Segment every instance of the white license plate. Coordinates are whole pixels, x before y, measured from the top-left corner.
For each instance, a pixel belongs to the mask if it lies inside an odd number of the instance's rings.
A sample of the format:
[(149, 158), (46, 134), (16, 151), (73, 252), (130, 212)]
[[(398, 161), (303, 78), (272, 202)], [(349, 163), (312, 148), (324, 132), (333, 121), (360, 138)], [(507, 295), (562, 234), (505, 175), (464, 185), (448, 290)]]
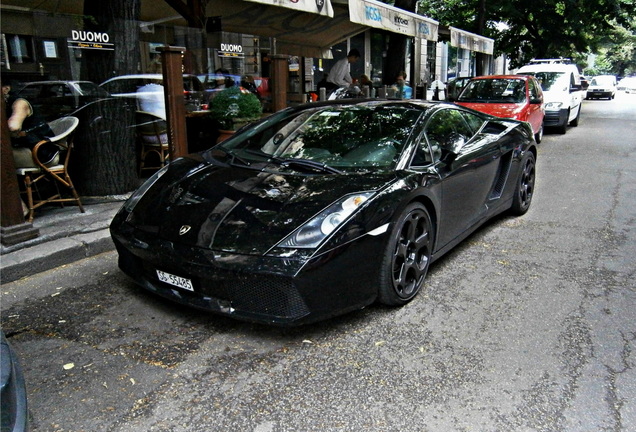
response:
[(193, 285), (191, 280), (186, 278), (180, 277), (160, 270), (156, 270), (157, 275), (159, 280), (166, 283), (191, 291), (194, 291)]

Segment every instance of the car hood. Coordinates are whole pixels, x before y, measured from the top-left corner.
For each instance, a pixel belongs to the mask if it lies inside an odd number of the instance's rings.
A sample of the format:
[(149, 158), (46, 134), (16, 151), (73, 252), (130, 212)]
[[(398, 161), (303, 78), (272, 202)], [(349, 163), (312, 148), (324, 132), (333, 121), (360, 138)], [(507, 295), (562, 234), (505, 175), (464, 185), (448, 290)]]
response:
[(469, 108), (498, 117), (505, 118), (510, 118), (525, 121), (524, 114), (525, 104), (505, 103), (477, 103), (459, 102), (456, 104)]
[(264, 254), (293, 231), (333, 202), (350, 193), (378, 190), (396, 178), (394, 173), (379, 174), (375, 173), (344, 175), (308, 175), (266, 164), (259, 165), (263, 170), (233, 166), (227, 166), (186, 158), (173, 162), (168, 171), (144, 196), (127, 219), (139, 229), (176, 243), (229, 252), (248, 254)]

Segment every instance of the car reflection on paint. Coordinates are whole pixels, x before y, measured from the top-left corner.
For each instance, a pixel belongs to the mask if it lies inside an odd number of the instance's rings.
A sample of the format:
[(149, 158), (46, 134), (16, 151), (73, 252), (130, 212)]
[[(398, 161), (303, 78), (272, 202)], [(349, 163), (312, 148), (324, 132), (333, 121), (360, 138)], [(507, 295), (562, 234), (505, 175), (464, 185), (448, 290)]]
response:
[(419, 101), (368, 101), (340, 100), (288, 108), (247, 127), (210, 150), (176, 159), (145, 182), (129, 199), (111, 223), (111, 233), (119, 254), (119, 267), (143, 288), (176, 302), (244, 320), (283, 325), (295, 325), (323, 319), (377, 302), (397, 306), (410, 302), (422, 288), (429, 266), (492, 216), (508, 211), (519, 216), (528, 210), (534, 193), (536, 149), (531, 128), (526, 122), (498, 118), (450, 104)]

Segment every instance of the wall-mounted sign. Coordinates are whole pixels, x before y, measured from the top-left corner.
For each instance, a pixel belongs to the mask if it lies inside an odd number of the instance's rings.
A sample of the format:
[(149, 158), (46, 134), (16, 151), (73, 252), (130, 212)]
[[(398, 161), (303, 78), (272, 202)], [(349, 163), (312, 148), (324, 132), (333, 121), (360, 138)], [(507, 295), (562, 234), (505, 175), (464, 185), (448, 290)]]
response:
[(68, 48), (85, 49), (110, 50), (114, 50), (114, 44), (110, 42), (110, 37), (107, 33), (78, 30), (71, 30), (71, 38), (67, 38)]
[(221, 43), (219, 54), (220, 57), (244, 57), (243, 49), (242, 45), (238, 44)]
[(57, 48), (57, 44), (56, 41), (43, 41), (43, 45), (44, 53), (46, 58), (58, 58)]

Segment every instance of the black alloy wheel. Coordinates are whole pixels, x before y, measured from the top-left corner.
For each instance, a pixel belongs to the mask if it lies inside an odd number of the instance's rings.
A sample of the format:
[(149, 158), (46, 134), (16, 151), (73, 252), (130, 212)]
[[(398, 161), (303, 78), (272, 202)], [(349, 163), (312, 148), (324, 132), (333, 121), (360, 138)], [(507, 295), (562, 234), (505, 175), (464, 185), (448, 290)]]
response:
[(516, 188), (514, 194), (513, 203), (510, 211), (515, 215), (519, 216), (525, 214), (529, 208), (534, 194), (535, 176), (535, 157), (531, 152), (527, 152), (521, 163), (521, 168), (517, 182)]
[(395, 306), (405, 304), (415, 297), (423, 285), (430, 263), (434, 242), (434, 233), (432, 221), (426, 208), (421, 203), (412, 203), (405, 209), (397, 219), (386, 247), (382, 268), (380, 270), (380, 277), (379, 300), (382, 304)]

